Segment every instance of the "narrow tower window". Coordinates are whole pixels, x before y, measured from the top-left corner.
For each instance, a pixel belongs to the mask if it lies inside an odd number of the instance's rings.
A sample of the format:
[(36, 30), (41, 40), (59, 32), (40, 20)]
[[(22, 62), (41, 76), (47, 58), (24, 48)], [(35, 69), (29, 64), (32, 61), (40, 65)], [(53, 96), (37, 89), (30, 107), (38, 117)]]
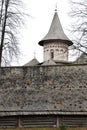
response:
[(51, 49), (50, 54), (51, 59), (55, 58), (54, 57), (54, 51), (55, 50)]

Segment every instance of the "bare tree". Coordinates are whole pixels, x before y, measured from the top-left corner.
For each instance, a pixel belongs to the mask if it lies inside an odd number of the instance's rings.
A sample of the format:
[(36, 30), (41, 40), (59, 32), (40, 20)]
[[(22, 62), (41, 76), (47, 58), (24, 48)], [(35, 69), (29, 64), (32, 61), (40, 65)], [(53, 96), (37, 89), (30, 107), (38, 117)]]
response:
[(87, 54), (87, 1), (85, 0), (78, 0), (80, 1), (76, 0), (71, 0), (72, 8), (72, 10), (70, 14), (72, 17), (73, 19), (74, 17), (74, 23), (72, 27), (73, 29), (72, 28), (72, 32), (74, 36), (75, 37), (72, 39), (76, 39), (72, 42), (74, 42), (74, 47), (73, 45), (74, 49), (78, 50), (76, 51), (85, 52), (83, 53)]
[(22, 8), (22, 4), (21, 0), (0, 0), (0, 9), (1, 7), (0, 12), (0, 40), (1, 38), (0, 47), (0, 65), (1, 67), (1, 63), (8, 64), (16, 57), (17, 59), (19, 52), (20, 54), (19, 47), (19, 41), (17, 35), (18, 37), (18, 29), (23, 23), (23, 13), (20, 11), (22, 11), (21, 6)]

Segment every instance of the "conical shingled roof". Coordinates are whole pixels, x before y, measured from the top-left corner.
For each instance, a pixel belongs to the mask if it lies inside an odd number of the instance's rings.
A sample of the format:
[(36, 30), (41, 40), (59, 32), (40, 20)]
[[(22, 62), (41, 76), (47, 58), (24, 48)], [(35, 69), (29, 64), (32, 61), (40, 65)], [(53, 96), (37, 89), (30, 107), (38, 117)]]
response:
[(61, 25), (57, 12), (55, 12), (51, 25), (49, 30), (47, 34), (39, 43), (39, 45), (43, 46), (43, 44), (44, 42), (57, 40), (60, 41), (58, 40), (62, 40), (66, 41), (65, 44), (66, 42), (69, 46), (73, 44), (72, 41), (69, 40), (65, 34)]
[(39, 61), (35, 58), (33, 59), (24, 65), (25, 66), (34, 66), (39, 64)]

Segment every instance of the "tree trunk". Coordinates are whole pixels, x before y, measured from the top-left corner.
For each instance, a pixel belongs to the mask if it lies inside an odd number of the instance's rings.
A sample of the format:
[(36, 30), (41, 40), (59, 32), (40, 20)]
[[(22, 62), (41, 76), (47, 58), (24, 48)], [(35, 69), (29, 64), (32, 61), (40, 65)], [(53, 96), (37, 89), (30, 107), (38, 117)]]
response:
[(2, 56), (3, 49), (4, 39), (5, 33), (6, 23), (7, 17), (7, 13), (9, 2), (9, 0), (6, 0), (5, 5), (5, 9), (4, 22), (2, 26), (1, 39), (0, 52), (0, 66), (1, 68)]

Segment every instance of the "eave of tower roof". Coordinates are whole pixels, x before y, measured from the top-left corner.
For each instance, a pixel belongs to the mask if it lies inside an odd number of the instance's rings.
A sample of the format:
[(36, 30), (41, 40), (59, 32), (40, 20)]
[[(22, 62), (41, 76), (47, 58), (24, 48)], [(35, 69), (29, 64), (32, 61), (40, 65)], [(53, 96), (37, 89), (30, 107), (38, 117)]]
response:
[(43, 43), (47, 41), (61, 40), (67, 41), (67, 43), (69, 46), (73, 44), (72, 41), (71, 42), (65, 34), (61, 25), (57, 12), (55, 12), (51, 25), (49, 30), (47, 34), (39, 43), (39, 45), (43, 46)]

